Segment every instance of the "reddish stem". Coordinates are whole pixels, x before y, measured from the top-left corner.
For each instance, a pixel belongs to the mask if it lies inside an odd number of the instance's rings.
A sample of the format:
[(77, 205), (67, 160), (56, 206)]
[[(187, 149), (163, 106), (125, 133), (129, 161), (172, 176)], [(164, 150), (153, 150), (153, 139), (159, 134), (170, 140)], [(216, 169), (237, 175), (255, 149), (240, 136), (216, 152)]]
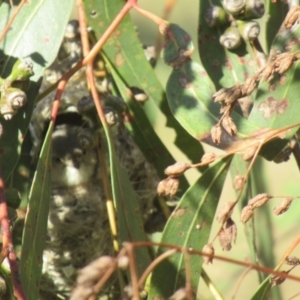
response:
[[(249, 262), (245, 262), (234, 259), (228, 258), (222, 256), (214, 255), (213, 258), (219, 260), (238, 265), (246, 267), (250, 267), (254, 270), (256, 270), (264, 272), (264, 273), (277, 275), (283, 278), (291, 279), (300, 282), (300, 277), (295, 276), (268, 268), (253, 264)], [(132, 243), (133, 247), (150, 247), (157, 246), (171, 249), (175, 249), (183, 253), (185, 250), (185, 248), (180, 246), (164, 243), (150, 242), (147, 241), (143, 242), (134, 242)], [(284, 257), (288, 256), (298, 243), (300, 243), (300, 235), (292, 244), (286, 252), (283, 257)], [(201, 256), (212, 256), (202, 251), (194, 250), (188, 250), (189, 253)]]
[[(62, 76), (59, 82), (55, 97), (51, 114), (51, 121), (55, 121), (59, 108), (60, 99), (64, 89), (66, 86), (68, 80), (82, 67), (92, 62), (110, 36), (117, 27), (122, 20), (129, 11), (133, 5), (136, 5), (136, 0), (129, 0), (124, 6), (99, 40), (83, 60), (79, 61), (75, 66)], [(97, 111), (101, 119), (101, 120), (105, 119), (104, 114), (99, 101), (93, 98), (98, 101), (95, 102)]]
[(1, 259), (7, 257), (9, 262), (13, 283), (14, 293), (18, 300), (24, 300), (26, 299), (23, 291), (18, 270), (17, 259), (13, 247), (10, 229), (10, 224), (8, 214), (8, 210), (4, 192), (4, 183), (2, 173), (0, 169), (0, 222), (2, 233), (2, 244)]
[(10, 28), (11, 25), (21, 9), (26, 2), (26, 0), (22, 0), (17, 8), (13, 13), (11, 17), (7, 23), (5, 27), (1, 33), (0, 36), (0, 43)]

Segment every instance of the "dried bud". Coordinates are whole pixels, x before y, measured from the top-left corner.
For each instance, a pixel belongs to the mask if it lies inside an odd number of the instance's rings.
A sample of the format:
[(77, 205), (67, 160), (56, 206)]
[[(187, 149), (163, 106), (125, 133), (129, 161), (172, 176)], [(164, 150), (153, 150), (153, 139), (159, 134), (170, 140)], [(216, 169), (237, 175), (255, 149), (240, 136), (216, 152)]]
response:
[(227, 115), (228, 116), (225, 116), (222, 120), (222, 124), (225, 130), (231, 135), (232, 135), (236, 134), (237, 130), (237, 128), (233, 121), (231, 117)]
[(257, 74), (258, 78), (263, 81), (268, 81), (268, 82), (272, 80), (274, 76), (275, 70), (275, 66), (273, 61), (272, 63), (270, 63), (266, 66), (260, 69)]
[(247, 78), (244, 84), (243, 86), (242, 84), (242, 93), (246, 96), (248, 96), (253, 92), (257, 85), (257, 80), (256, 76), (252, 76), (248, 78)]
[(219, 144), (221, 140), (222, 132), (221, 126), (218, 124), (214, 126), (213, 126), (211, 130), (211, 135), (212, 139), (215, 144)]
[(284, 26), (288, 29), (290, 29), (299, 19), (300, 10), (300, 6), (295, 6), (291, 9), (290, 9), (286, 16), (284, 23)]
[(227, 251), (231, 250), (231, 244), (232, 238), (231, 240), (231, 235), (223, 229), (219, 232), (218, 236), (219, 240), (221, 246), (224, 251)]
[(284, 54), (277, 55), (274, 62), (275, 66), (275, 71), (281, 74), (285, 73), (286, 71), (290, 69), (294, 62), (295, 61), (297, 60), (296, 56), (294, 54), (286, 53), (282, 53)]
[(237, 175), (234, 179), (233, 185), (235, 190), (241, 190), (243, 186), (246, 181), (245, 176), (243, 176)]
[(205, 164), (210, 163), (214, 161), (216, 157), (216, 154), (211, 152), (210, 153), (206, 153), (202, 156), (201, 161), (202, 164)]
[(178, 189), (179, 185), (179, 181), (177, 178), (169, 177), (159, 182), (157, 189), (157, 193), (160, 195), (165, 196), (169, 195), (171, 197), (175, 195)]
[(234, 207), (236, 203), (234, 202), (227, 202), (221, 209), (217, 215), (217, 221), (220, 221), (218, 222), (223, 223), (227, 221), (227, 219), (229, 219), (232, 213)]
[(214, 102), (223, 102), (226, 104), (232, 104), (238, 99), (243, 97), (242, 88), (242, 86), (238, 85), (239, 86), (234, 86), (230, 88), (223, 88), (212, 95)]
[(252, 217), (254, 212), (252, 208), (248, 206), (246, 206), (242, 209), (241, 216), (241, 220), (244, 224), (245, 223)]
[(273, 211), (275, 215), (279, 215), (282, 214), (288, 210), (293, 200), (293, 198), (284, 198), (284, 199), (280, 201), (277, 205), (277, 206), (274, 207)]
[[(270, 278), (270, 282), (273, 287), (281, 284), (287, 279), (278, 275), (274, 275)], [(285, 271), (280, 272), (283, 273), (287, 274), (289, 272)]]
[(247, 161), (253, 158), (253, 157), (257, 151), (258, 147), (256, 146), (249, 146), (245, 151), (242, 156), (242, 159), (246, 161)]
[(184, 172), (190, 168), (191, 168), (191, 165), (188, 163), (182, 162), (178, 162), (172, 165), (167, 167), (164, 171), (165, 174), (169, 176), (179, 176), (183, 174)]
[(121, 270), (125, 270), (127, 269), (129, 264), (129, 260), (128, 256), (124, 255), (123, 255), (119, 257), (118, 258), (117, 262), (118, 264), (118, 268), (123, 269)]
[(180, 288), (179, 290), (175, 291), (175, 293), (168, 299), (171, 300), (183, 300), (187, 299), (187, 293), (185, 288)]
[(213, 247), (212, 244), (207, 244), (203, 247), (202, 252), (208, 255), (211, 255), (209, 256), (205, 256), (204, 254), (203, 258), (203, 262), (206, 264), (212, 263), (213, 261), (213, 257), (215, 252)]
[(271, 196), (266, 193), (262, 193), (257, 195), (256, 196), (249, 200), (248, 205), (251, 209), (254, 209), (259, 207), (265, 204), (268, 200), (272, 198), (272, 196)]
[(231, 238), (231, 242), (235, 243), (237, 235), (237, 227), (234, 221), (230, 218), (225, 222), (224, 227), (224, 229), (227, 235)]
[(286, 257), (285, 262), (288, 266), (289, 265), (295, 266), (300, 264), (300, 259), (294, 256), (288, 256), (289, 257)]

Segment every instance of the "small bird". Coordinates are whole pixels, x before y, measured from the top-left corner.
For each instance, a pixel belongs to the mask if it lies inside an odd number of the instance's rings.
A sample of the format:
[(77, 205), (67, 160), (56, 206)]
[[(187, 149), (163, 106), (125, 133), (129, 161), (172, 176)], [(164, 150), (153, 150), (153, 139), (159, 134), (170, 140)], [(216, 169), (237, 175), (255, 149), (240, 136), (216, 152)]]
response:
[(55, 187), (60, 186), (71, 187), (89, 182), (96, 173), (97, 162), (98, 163), (96, 149), (84, 149), (79, 140), (78, 135), (83, 131), (82, 127), (65, 124), (56, 126), (52, 136), (52, 186)]

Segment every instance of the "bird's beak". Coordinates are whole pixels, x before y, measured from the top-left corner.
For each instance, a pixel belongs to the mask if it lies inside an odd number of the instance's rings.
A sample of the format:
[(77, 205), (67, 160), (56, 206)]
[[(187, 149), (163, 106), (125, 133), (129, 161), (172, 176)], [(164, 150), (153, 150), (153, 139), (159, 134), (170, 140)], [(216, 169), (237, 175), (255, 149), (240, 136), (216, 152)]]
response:
[(67, 161), (67, 165), (71, 167), (73, 167), (77, 169), (79, 169), (81, 164), (81, 162), (75, 159), (71, 159)]

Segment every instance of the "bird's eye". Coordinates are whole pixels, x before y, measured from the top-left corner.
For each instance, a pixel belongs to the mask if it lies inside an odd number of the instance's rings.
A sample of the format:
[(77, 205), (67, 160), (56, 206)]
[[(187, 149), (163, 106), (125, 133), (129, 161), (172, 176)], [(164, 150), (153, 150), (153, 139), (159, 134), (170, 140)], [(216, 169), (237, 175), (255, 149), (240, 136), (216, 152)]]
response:
[(58, 157), (53, 157), (52, 160), (53, 163), (57, 164), (61, 163), (61, 159)]

